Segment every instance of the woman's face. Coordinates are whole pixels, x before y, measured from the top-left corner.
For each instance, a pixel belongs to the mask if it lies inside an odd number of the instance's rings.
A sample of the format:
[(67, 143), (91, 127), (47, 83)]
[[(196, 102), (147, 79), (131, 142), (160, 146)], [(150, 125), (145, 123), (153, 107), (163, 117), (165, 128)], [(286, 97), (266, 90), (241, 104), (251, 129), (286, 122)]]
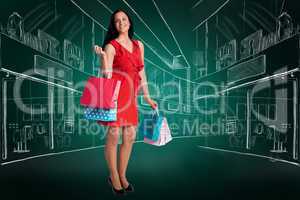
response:
[(119, 12), (115, 14), (114, 18), (114, 22), (116, 30), (120, 33), (123, 33), (128, 32), (128, 31), (130, 27), (130, 22), (128, 16), (123, 12)]

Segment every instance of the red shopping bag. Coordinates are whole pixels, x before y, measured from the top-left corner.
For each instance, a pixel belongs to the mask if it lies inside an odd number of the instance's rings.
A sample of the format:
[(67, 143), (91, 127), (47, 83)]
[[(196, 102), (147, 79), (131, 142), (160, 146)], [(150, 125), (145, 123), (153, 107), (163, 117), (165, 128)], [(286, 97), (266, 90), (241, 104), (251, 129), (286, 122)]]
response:
[(116, 103), (118, 96), (119, 91), (121, 82), (118, 80), (110, 78), (111, 79), (100, 77), (90, 77), (87, 81), (81, 97), (80, 100), (80, 104), (84, 106), (86, 106), (94, 108), (98, 108), (111, 109), (116, 107)]

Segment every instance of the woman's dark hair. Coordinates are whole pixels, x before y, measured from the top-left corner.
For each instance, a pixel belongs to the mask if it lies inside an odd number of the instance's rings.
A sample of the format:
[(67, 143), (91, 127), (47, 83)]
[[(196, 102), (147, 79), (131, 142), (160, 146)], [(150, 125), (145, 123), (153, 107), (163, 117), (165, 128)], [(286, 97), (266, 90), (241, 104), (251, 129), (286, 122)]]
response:
[(128, 31), (129, 38), (131, 39), (133, 38), (134, 30), (133, 23), (128, 13), (121, 9), (116, 9), (118, 10), (114, 11), (110, 18), (110, 21), (108, 29), (103, 43), (102, 48), (103, 48), (112, 40), (118, 37), (118, 31), (116, 29), (114, 21), (114, 16), (115, 18), (116, 13), (121, 12), (125, 13), (126, 14), (128, 18), (130, 23), (130, 27)]

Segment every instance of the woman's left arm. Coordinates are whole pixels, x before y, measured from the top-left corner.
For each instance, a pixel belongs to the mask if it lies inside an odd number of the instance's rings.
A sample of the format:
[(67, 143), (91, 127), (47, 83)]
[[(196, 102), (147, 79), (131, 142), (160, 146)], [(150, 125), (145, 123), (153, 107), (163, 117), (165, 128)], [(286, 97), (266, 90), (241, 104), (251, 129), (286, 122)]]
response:
[[(145, 67), (143, 67), (143, 68), (139, 73), (139, 74), (141, 78), (141, 87), (143, 91), (143, 96), (145, 100), (152, 108), (153, 109), (157, 108), (157, 103), (151, 99), (149, 92), (147, 80), (145, 71)], [(139, 41), (138, 42), (141, 51), (141, 55), (143, 64), (144, 66), (144, 48), (143, 44)]]

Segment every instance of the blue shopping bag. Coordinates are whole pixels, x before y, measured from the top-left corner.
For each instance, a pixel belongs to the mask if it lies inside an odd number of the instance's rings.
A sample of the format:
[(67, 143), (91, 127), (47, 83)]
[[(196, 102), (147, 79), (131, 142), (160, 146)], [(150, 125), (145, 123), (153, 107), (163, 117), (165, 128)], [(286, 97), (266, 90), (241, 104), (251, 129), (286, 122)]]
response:
[(140, 128), (139, 130), (141, 134), (142, 134), (144, 138), (147, 138), (153, 141), (157, 141), (159, 137), (159, 130), (161, 126), (163, 118), (163, 117), (159, 115), (159, 113), (157, 109), (155, 109), (149, 114), (144, 115), (144, 117), (141, 124), (140, 123)]

